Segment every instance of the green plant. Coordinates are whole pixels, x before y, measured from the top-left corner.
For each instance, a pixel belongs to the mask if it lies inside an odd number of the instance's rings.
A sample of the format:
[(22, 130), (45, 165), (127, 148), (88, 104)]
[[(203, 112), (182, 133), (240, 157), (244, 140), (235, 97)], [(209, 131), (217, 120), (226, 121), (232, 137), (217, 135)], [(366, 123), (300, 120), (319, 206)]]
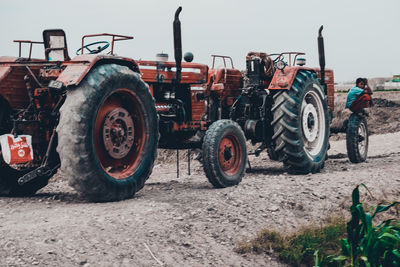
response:
[(360, 267), (387, 266), (400, 266), (400, 220), (389, 219), (382, 222), (375, 226), (373, 224), (373, 220), (377, 214), (387, 211), (392, 207), (399, 204), (399, 202), (394, 202), (388, 205), (379, 205), (376, 207), (372, 206), (368, 212), (364, 211), (362, 203), (360, 201), (359, 190), (359, 186), (363, 186), (369, 192), (368, 188), (363, 184), (361, 184), (353, 190), (352, 197), (352, 206), (350, 207), (351, 219), (347, 224), (347, 238), (341, 240), (341, 254), (337, 256), (329, 256), (319, 262), (318, 259), (318, 251), (314, 252), (315, 262), (315, 266), (325, 266), (329, 263), (335, 262), (342, 266)]
[(241, 243), (236, 250), (239, 253), (265, 253), (274, 255), (284, 262), (294, 266), (299, 266), (303, 265), (307, 266), (311, 266), (314, 260), (313, 255), (314, 251), (317, 250), (321, 251), (321, 256), (324, 257), (327, 255), (335, 253), (339, 253), (340, 249), (339, 241), (343, 236), (346, 230), (346, 224), (344, 218), (340, 217), (331, 217), (324, 226), (318, 225), (313, 225), (303, 228), (299, 232), (289, 235), (284, 235), (279, 232), (270, 230), (264, 230), (258, 233), (256, 237), (253, 240)]

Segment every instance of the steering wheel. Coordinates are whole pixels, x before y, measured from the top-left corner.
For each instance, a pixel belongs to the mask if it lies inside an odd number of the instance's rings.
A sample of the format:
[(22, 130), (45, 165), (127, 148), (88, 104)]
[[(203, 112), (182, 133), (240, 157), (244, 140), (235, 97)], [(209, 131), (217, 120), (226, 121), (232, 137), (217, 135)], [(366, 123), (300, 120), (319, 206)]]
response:
[[(106, 41), (98, 41), (96, 42), (90, 43), (84, 46), (83, 45), (83, 49), (86, 49), (89, 53), (90, 54), (97, 54), (103, 51), (109, 47), (110, 45), (110, 43)], [(78, 49), (77, 48), (76, 55), (80, 55), (80, 54), (82, 47)], [(97, 45), (99, 45), (94, 49), (90, 49), (89, 47), (93, 46)]]
[(271, 54), (268, 56), (275, 56), (277, 57), (273, 59), (273, 63), (275, 63), (279, 60), (282, 60), (283, 61), (285, 57), (283, 56), (285, 55), (279, 54)]

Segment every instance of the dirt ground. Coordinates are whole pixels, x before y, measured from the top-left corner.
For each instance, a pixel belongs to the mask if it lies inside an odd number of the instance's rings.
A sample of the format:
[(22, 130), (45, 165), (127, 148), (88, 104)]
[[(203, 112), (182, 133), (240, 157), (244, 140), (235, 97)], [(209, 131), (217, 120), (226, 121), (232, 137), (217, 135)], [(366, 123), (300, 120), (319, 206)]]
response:
[[(368, 186), (377, 199), (400, 200), (400, 129), (393, 126), (390, 130), (379, 124), (381, 119), (374, 116), (376, 112), (373, 107), (370, 111), (370, 131), (380, 130), (370, 137), (369, 156), (367, 162), (360, 164), (351, 164), (346, 157), (345, 140), (332, 141), (328, 159), (321, 173), (311, 175), (290, 175), (284, 172), (281, 164), (269, 160), (265, 152), (258, 157), (250, 156), (252, 169), (238, 186), (222, 189), (214, 189), (208, 182), (198, 161), (192, 160), (192, 175), (186, 175), (186, 163), (181, 152), (181, 176), (176, 178), (176, 166), (173, 160), (163, 160), (175, 156), (175, 152), (160, 151), (158, 163), (145, 187), (133, 199), (110, 203), (90, 203), (81, 198), (68, 186), (65, 178), (58, 175), (51, 179), (49, 185), (30, 198), (0, 198), (0, 266), (218, 266), (287, 266), (266, 255), (241, 255), (233, 252), (238, 242), (252, 238), (260, 229), (267, 228), (289, 233), (311, 223), (319, 224), (332, 214), (347, 214), (345, 208), (349, 207), (351, 190), (362, 181)], [(387, 108), (385, 124), (399, 111), (398, 107)], [(378, 94), (373, 95), (395, 101), (400, 100), (400, 93), (392, 93), (388, 95)], [(345, 98), (340, 94), (338, 104)], [(399, 218), (399, 214), (394, 212), (393, 216)]]

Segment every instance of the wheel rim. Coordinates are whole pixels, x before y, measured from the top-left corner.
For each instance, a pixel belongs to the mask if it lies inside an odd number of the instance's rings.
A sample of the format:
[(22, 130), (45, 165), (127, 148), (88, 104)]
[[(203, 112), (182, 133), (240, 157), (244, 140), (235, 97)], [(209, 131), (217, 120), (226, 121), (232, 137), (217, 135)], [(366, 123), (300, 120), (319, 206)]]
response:
[(367, 148), (367, 131), (364, 123), (361, 122), (359, 125), (358, 130), (358, 139), (357, 137), (358, 143), (358, 149), (360, 154), (364, 159)]
[(97, 113), (94, 128), (94, 141), (96, 156), (102, 168), (107, 174), (115, 179), (123, 179), (128, 177), (134, 173), (144, 146), (146, 136), (142, 110), (141, 109), (141, 102), (135, 93), (128, 89), (117, 89), (104, 100)]
[(218, 153), (219, 161), (222, 170), (225, 174), (232, 175), (236, 174), (240, 169), (242, 154), (242, 150), (239, 141), (236, 136), (232, 135), (225, 135), (222, 139), (219, 145)]
[(320, 151), (324, 143), (325, 135), (326, 131), (325, 124), (325, 116), (323, 104), (321, 99), (317, 92), (313, 91), (308, 91), (303, 99), (302, 106), (301, 114), (302, 137), (304, 145), (305, 150), (308, 154), (312, 156), (316, 156)]

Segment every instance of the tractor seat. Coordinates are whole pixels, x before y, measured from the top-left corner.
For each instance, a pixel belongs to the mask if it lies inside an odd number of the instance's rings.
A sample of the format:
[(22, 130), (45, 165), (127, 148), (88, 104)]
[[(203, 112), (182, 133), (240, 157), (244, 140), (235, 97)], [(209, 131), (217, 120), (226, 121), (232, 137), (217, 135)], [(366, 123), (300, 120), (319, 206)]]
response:
[(215, 79), (215, 83), (224, 83), (232, 79), (236, 79), (238, 78), (240, 79), (242, 75), (240, 71), (236, 69), (232, 69), (222, 68), (217, 70), (216, 69)]
[(47, 61), (66, 61), (70, 60), (68, 54), (66, 38), (65, 32), (61, 29), (52, 29), (50, 30), (44, 30), (43, 32), (43, 36), (45, 51), (45, 57)]
[(223, 83), (225, 88), (236, 89), (242, 88), (241, 87), (242, 77), (242, 73), (238, 70), (237, 69), (233, 69), (221, 68), (222, 69), (217, 69), (215, 72), (215, 78), (214, 83)]

